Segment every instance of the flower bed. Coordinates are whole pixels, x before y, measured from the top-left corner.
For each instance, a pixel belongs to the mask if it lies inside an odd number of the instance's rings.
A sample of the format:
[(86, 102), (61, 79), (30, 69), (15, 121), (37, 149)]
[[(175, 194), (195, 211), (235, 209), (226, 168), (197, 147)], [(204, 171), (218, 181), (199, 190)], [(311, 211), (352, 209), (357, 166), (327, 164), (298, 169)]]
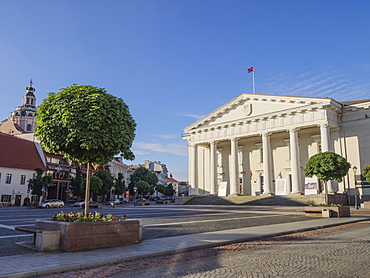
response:
[(60, 232), (60, 250), (66, 252), (71, 252), (97, 249), (137, 243), (141, 240), (142, 234), (140, 223), (138, 220), (127, 220), (119, 219), (115, 216), (111, 215), (104, 216), (98, 213), (90, 214), (86, 218), (82, 213), (72, 214), (74, 213), (65, 214), (64, 213), (54, 215), (55, 220), (36, 220), (35, 227), (40, 229), (59, 230)]

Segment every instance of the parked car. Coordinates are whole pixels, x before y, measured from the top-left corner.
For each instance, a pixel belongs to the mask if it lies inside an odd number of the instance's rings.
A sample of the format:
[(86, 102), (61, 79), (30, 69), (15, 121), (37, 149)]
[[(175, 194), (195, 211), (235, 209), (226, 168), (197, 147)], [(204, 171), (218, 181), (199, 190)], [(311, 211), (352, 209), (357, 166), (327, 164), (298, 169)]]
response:
[[(79, 207), (86, 205), (85, 204), (85, 200), (80, 200), (80, 201), (75, 203), (74, 206)], [(91, 201), (88, 202), (91, 203)]]
[(105, 203), (105, 204), (110, 205), (113, 207), (114, 207), (119, 204), (120, 204), (120, 200), (118, 199), (114, 199), (112, 200), (111, 200)]
[(59, 208), (64, 207), (64, 201), (56, 199), (52, 199), (52, 200), (47, 201), (40, 204), (39, 205), (40, 208), (48, 208), (52, 207), (55, 208)]
[(119, 198), (120, 204), (126, 204), (128, 202), (126, 198)]

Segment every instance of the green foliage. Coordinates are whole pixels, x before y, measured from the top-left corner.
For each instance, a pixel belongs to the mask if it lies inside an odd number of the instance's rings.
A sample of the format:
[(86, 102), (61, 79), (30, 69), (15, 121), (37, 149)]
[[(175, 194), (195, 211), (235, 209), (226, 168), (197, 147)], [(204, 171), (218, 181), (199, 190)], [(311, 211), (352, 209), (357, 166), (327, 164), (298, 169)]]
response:
[(325, 181), (334, 180), (341, 182), (343, 177), (347, 174), (351, 166), (344, 157), (332, 152), (323, 152), (315, 155), (310, 158), (306, 165), (304, 172), (307, 177), (317, 176), (321, 180)]
[(148, 193), (150, 189), (150, 184), (148, 182), (144, 181), (140, 181), (135, 185), (137, 188), (138, 194), (143, 195), (149, 194)]
[(126, 190), (125, 182), (124, 177), (122, 172), (118, 173), (118, 177), (116, 178), (115, 179), (114, 184), (116, 195), (122, 195)]
[(159, 192), (163, 194), (165, 193), (166, 189), (167, 188), (163, 185), (161, 184), (157, 184), (159, 185), (156, 185), (155, 189)]
[(176, 192), (177, 191), (173, 188), (172, 184), (168, 184), (165, 189), (165, 193), (163, 193), (167, 196), (173, 196)]
[(31, 194), (39, 196), (39, 197), (43, 195), (42, 188), (44, 185), (46, 191), (48, 187), (52, 182), (52, 176), (50, 175), (43, 175), (44, 171), (40, 168), (38, 166), (35, 170), (36, 173), (34, 173), (32, 178), (28, 180), (28, 186), (31, 190)]
[(104, 197), (113, 186), (114, 184), (114, 180), (113, 176), (111, 176), (110, 172), (106, 170), (100, 170), (92, 175), (97, 177), (102, 181), (102, 185), (101, 187), (98, 191), (98, 194)]
[(370, 164), (368, 165), (363, 169), (364, 171), (363, 170), (363, 175), (368, 182), (370, 182)]
[[(94, 193), (99, 194), (99, 192), (101, 189), (103, 185), (103, 183), (101, 179), (97, 176), (91, 176), (90, 179), (90, 191)], [(84, 192), (86, 189), (86, 179), (83, 179), (81, 186)]]
[(83, 196), (84, 192), (83, 188), (81, 187), (82, 179), (82, 173), (80, 168), (79, 165), (76, 169), (76, 176), (71, 178), (70, 188), (73, 195), (79, 197)]
[(87, 222), (108, 221), (119, 221), (126, 220), (126, 217), (119, 218), (115, 215), (110, 214), (104, 215), (101, 214), (97, 212), (93, 213), (95, 214), (90, 213), (86, 216), (81, 212), (79, 212), (75, 214), (71, 212), (70, 213), (66, 213), (60, 212), (62, 213), (55, 214), (53, 215), (51, 220), (55, 221), (72, 222)]
[(142, 166), (140, 167), (138, 167), (131, 176), (131, 181), (129, 186), (130, 194), (132, 195), (134, 194), (133, 189), (134, 186), (140, 181), (145, 181), (150, 185), (156, 186), (157, 182), (158, 184), (158, 179), (157, 175), (146, 168)]
[(79, 86), (75, 84), (65, 88), (61, 89), (59, 93), (49, 93), (48, 96), (38, 108), (37, 125), (35, 132), (45, 150), (49, 152), (61, 153), (71, 160), (76, 160), (85, 163), (95, 163), (103, 165), (112, 160), (114, 155), (121, 154), (125, 159), (134, 160), (134, 155), (130, 149), (135, 135), (136, 124), (129, 111), (128, 107), (123, 100), (106, 93), (105, 89), (86, 85)]

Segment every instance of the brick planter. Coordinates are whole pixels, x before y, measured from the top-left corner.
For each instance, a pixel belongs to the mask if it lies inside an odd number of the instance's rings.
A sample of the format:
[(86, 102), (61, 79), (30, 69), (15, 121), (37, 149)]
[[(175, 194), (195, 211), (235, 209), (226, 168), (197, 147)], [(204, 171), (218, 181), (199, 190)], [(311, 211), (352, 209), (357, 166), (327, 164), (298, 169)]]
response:
[(322, 213), (323, 209), (331, 211), (330, 212), (330, 216), (328, 217), (350, 217), (350, 207), (348, 206), (335, 207), (329, 206), (325, 207), (325, 206), (320, 207), (310, 206), (309, 207), (305, 207), (305, 212), (306, 216), (317, 217), (322, 217)]
[(70, 252), (90, 250), (138, 243), (141, 239), (142, 235), (140, 223), (138, 220), (115, 221), (83, 222), (66, 222), (46, 220), (36, 220), (35, 227), (52, 230), (60, 230), (60, 251), (66, 252)]

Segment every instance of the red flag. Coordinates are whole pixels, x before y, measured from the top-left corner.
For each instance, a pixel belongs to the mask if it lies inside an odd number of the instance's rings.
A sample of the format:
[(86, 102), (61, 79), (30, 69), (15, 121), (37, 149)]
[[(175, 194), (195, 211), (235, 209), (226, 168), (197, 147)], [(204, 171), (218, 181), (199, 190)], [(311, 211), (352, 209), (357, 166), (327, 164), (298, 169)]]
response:
[(250, 180), (252, 180), (253, 173), (250, 169)]
[(252, 68), (248, 68), (248, 73), (253, 72), (254, 72), (254, 67), (250, 67)]

